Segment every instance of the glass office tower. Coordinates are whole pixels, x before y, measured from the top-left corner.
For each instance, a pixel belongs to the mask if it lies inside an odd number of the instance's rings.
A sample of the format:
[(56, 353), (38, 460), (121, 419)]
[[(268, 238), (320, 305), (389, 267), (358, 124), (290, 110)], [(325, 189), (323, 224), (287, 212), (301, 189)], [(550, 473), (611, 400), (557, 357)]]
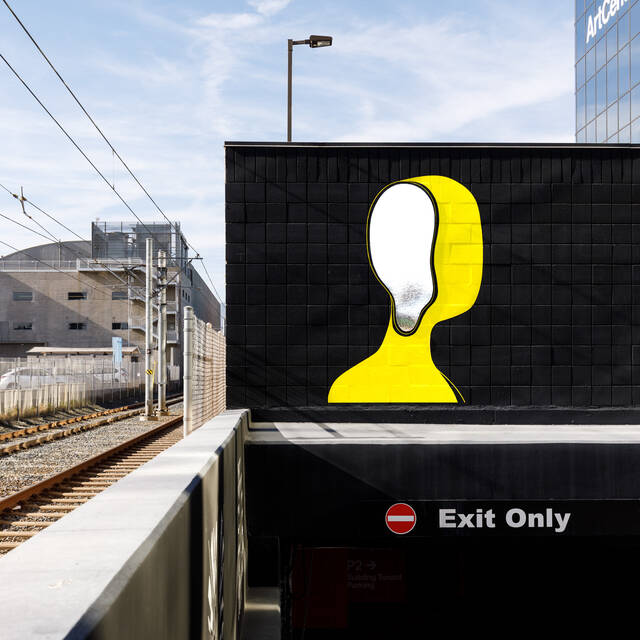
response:
[(576, 143), (640, 143), (640, 0), (576, 0), (575, 45)]

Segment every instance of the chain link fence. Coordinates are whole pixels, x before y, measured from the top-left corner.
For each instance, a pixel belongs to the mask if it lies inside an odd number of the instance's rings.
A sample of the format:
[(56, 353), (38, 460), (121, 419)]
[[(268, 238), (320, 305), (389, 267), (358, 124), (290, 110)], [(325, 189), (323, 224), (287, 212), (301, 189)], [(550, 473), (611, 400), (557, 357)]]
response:
[(210, 419), (226, 409), (226, 343), (224, 333), (213, 328), (211, 324), (203, 322), (194, 315), (192, 307), (184, 307), (184, 426), (185, 435), (201, 426)]
[[(111, 404), (140, 399), (144, 396), (144, 363), (124, 359), (118, 368), (114, 367), (112, 357), (98, 358), (89, 358), (81, 356), (57, 357), (49, 356), (45, 358), (24, 358), (0, 359), (0, 420), (12, 420), (46, 414), (62, 409), (68, 409), (96, 404)], [(179, 367), (171, 366), (168, 371), (169, 388), (178, 389), (180, 382)]]

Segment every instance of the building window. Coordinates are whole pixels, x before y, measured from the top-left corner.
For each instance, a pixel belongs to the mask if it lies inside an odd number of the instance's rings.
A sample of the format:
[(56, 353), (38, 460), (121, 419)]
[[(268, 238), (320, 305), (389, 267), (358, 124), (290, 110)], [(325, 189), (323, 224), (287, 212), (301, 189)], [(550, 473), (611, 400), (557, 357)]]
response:
[(627, 127), (622, 128), (619, 133), (619, 143), (631, 143), (631, 133), (630, 126), (625, 126)]
[[(640, 81), (640, 37), (636, 36), (631, 43), (631, 59), (630, 63), (631, 81), (631, 85), (632, 87)], [(640, 10), (640, 5), (637, 5), (639, 10)]]
[(13, 301), (33, 301), (33, 293), (30, 291), (13, 291)]
[(620, 52), (618, 56), (619, 84), (619, 91), (620, 95), (624, 95), (630, 88), (630, 48), (627, 44)]
[(618, 130), (618, 104), (614, 103), (607, 111), (607, 135), (609, 138), (614, 136)]
[(634, 88), (631, 92), (630, 96), (631, 106), (631, 112), (630, 119), (634, 120), (638, 117), (640, 117), (640, 86)]
[(606, 94), (607, 90), (606, 73), (606, 69), (601, 69), (596, 76), (596, 111), (598, 115), (606, 108), (607, 104), (607, 98)]
[(69, 323), (69, 330), (86, 330), (87, 328), (87, 323), (83, 322), (75, 322), (73, 323)]
[(127, 330), (128, 328), (128, 322), (113, 322), (112, 325), (112, 330)]
[(87, 298), (87, 292), (85, 291), (75, 291), (73, 292), (68, 292), (68, 300), (86, 300)]
[(595, 46), (589, 50), (585, 59), (586, 60), (585, 71), (585, 75), (587, 81), (594, 75), (595, 71)]
[(606, 112), (600, 115), (596, 120), (596, 143), (604, 143), (607, 138), (607, 127)]
[(128, 300), (128, 294), (127, 290), (116, 290), (112, 291), (112, 300)]
[(577, 91), (576, 112), (576, 120), (577, 128), (580, 129), (585, 126), (585, 88), (583, 87)]
[(13, 329), (22, 331), (23, 330), (32, 330), (32, 327), (33, 323), (31, 322), (14, 322), (13, 325)]
[(606, 35), (607, 60), (609, 60), (615, 56), (618, 50), (618, 41), (617, 26), (615, 23), (609, 30)]
[(589, 122), (595, 117), (596, 113), (596, 95), (595, 91), (596, 87), (595, 82), (595, 78), (590, 79), (586, 86), (586, 106), (587, 110), (586, 121)]

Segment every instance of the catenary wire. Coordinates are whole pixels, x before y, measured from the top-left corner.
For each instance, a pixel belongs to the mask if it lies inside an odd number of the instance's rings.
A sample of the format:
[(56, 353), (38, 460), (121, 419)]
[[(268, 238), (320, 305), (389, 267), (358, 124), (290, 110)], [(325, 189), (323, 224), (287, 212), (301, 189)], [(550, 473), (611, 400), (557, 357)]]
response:
[[(53, 239), (51, 237), (40, 232), (18, 221), (13, 219), (6, 215), (0, 212), (0, 217), (1, 217), (29, 231), (35, 234), (48, 240)], [(60, 243), (59, 239), (53, 238), (54, 242), (56, 243)]]
[[(77, 96), (45, 53), (33, 36), (6, 0), (2, 1), (41, 55), (66, 89), (97, 131), (132, 178), (172, 228), (178, 233), (176, 226), (168, 217), (131, 169), (89, 113)], [(209, 273), (203, 260), (202, 265), (209, 280), (215, 292), (218, 296), (221, 303), (222, 299)], [(198, 259), (201, 256), (200, 252), (185, 238), (187, 246), (195, 252)], [(114, 190), (113, 185), (108, 185)], [(108, 180), (104, 180), (109, 184)]]
[[(48, 109), (26, 82), (8, 61), (3, 54), (0, 53), (0, 58), (25, 88), (27, 90), (73, 145), (81, 154), (118, 198), (148, 233), (152, 238), (156, 237), (153, 233), (136, 213), (129, 204), (119, 192), (108, 180), (101, 171), (78, 144), (57, 119)], [(167, 248), (158, 241), (158, 245), (166, 250)]]
[[(46, 239), (50, 239), (48, 237), (41, 233), (9, 217), (4, 214), (0, 213), (0, 217), (1, 217), (29, 231)], [(123, 285), (129, 286), (127, 282), (121, 278), (116, 274), (114, 272), (110, 271)], [(86, 258), (71, 248), (72, 247), (67, 246), (67, 249), (71, 250), (77, 256), (82, 259)], [(56, 244), (62, 244), (61, 240), (54, 238)], [(22, 250), (17, 250), (27, 255), (31, 255)], [(108, 287), (111, 285), (100, 285), (104, 287)], [(48, 265), (52, 268), (56, 268), (52, 265)]]
[[(58, 224), (72, 233), (77, 237), (84, 242), (89, 242), (60, 222), (54, 217), (44, 211), (29, 201), (25, 197), (23, 201), (28, 203)], [(128, 282), (124, 280), (117, 274), (105, 263), (93, 257), (93, 261), (102, 266), (124, 285), (131, 286)], [(33, 217), (25, 214), (32, 220), (50, 236), (56, 243), (61, 244), (62, 240), (56, 237), (47, 229), (36, 221)], [(126, 273), (130, 273), (135, 277), (140, 278), (139, 274), (137, 274), (123, 263), (114, 259), (114, 262), (118, 262)], [(86, 260), (88, 257), (81, 254), (70, 246), (68, 244), (66, 248), (82, 260)], [(0, 183), (0, 187), (6, 191), (13, 197), (20, 200), (20, 197), (13, 193)], [(6, 216), (2, 216), (9, 220), (32, 231), (37, 232)], [(46, 237), (39, 233), (42, 237)]]
[[(101, 288), (91, 284), (87, 282), (83, 282), (78, 276), (74, 276), (62, 270), (57, 268), (50, 264), (34, 256), (25, 250), (21, 250), (3, 240), (0, 240), (0, 244), (4, 245), (16, 252), (22, 253), (28, 256), (33, 260), (42, 264), (76, 281), (80, 284), (87, 286), (93, 289), (102, 293)], [(103, 288), (108, 288), (107, 286), (103, 286)]]
[[(46, 236), (39, 232), (1, 213), (0, 216), (46, 239), (53, 239), (55, 243), (61, 244), (61, 240), (53, 235), (45, 228), (40, 225), (50, 237)], [(90, 242), (75, 232), (33, 203), (25, 198), (25, 202), (27, 202), (39, 211), (64, 228), (84, 242)], [(130, 288), (142, 288), (132, 285), (118, 276), (109, 266), (96, 258), (91, 259), (102, 266), (113, 275), (123, 284)], [(137, 278), (142, 277), (131, 269), (127, 269), (125, 264), (113, 258), (109, 258), (122, 265), (125, 271)], [(84, 260), (87, 257), (82, 255), (71, 247), (67, 245), (67, 249), (74, 253), (78, 257)], [(10, 191), (7, 187), (0, 183), (0, 187), (13, 197), (18, 199), (18, 196)], [(179, 270), (167, 281), (166, 287), (182, 272)], [(183, 269), (186, 269), (196, 257), (191, 257)], [(152, 293), (152, 298), (158, 295), (160, 288), (158, 287)], [(191, 286), (190, 289), (196, 289), (196, 287)]]
[[(25, 202), (49, 218), (84, 242), (92, 243), (91, 241), (84, 238), (70, 229), (56, 218), (42, 209), (31, 201), (25, 198)], [(121, 260), (114, 258), (107, 253), (106, 258), (120, 265), (124, 272), (143, 282), (142, 276), (136, 272), (134, 268)], [(97, 258), (93, 257), (91, 259), (95, 262), (101, 265), (115, 276), (118, 277), (107, 264)], [(84, 258), (84, 256), (78, 256)]]
[[(77, 104), (86, 116), (105, 142), (125, 168), (129, 174), (169, 224), (173, 227), (174, 225), (130, 168), (83, 105), (48, 57), (35, 39), (6, 0), (2, 0), (8, 9), (37, 49)], [(198, 255), (198, 252), (194, 249)]]

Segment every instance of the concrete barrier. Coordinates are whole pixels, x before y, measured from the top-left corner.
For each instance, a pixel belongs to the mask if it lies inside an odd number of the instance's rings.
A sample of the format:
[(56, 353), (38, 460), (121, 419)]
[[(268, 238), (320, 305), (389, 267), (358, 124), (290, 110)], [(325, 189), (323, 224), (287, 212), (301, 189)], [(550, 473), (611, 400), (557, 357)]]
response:
[(3, 640), (84, 638), (128, 640), (198, 638), (236, 640), (246, 595), (246, 535), (244, 501), (244, 441), (249, 419), (248, 411), (236, 410), (219, 415), (163, 453), (0, 559), (0, 615)]

